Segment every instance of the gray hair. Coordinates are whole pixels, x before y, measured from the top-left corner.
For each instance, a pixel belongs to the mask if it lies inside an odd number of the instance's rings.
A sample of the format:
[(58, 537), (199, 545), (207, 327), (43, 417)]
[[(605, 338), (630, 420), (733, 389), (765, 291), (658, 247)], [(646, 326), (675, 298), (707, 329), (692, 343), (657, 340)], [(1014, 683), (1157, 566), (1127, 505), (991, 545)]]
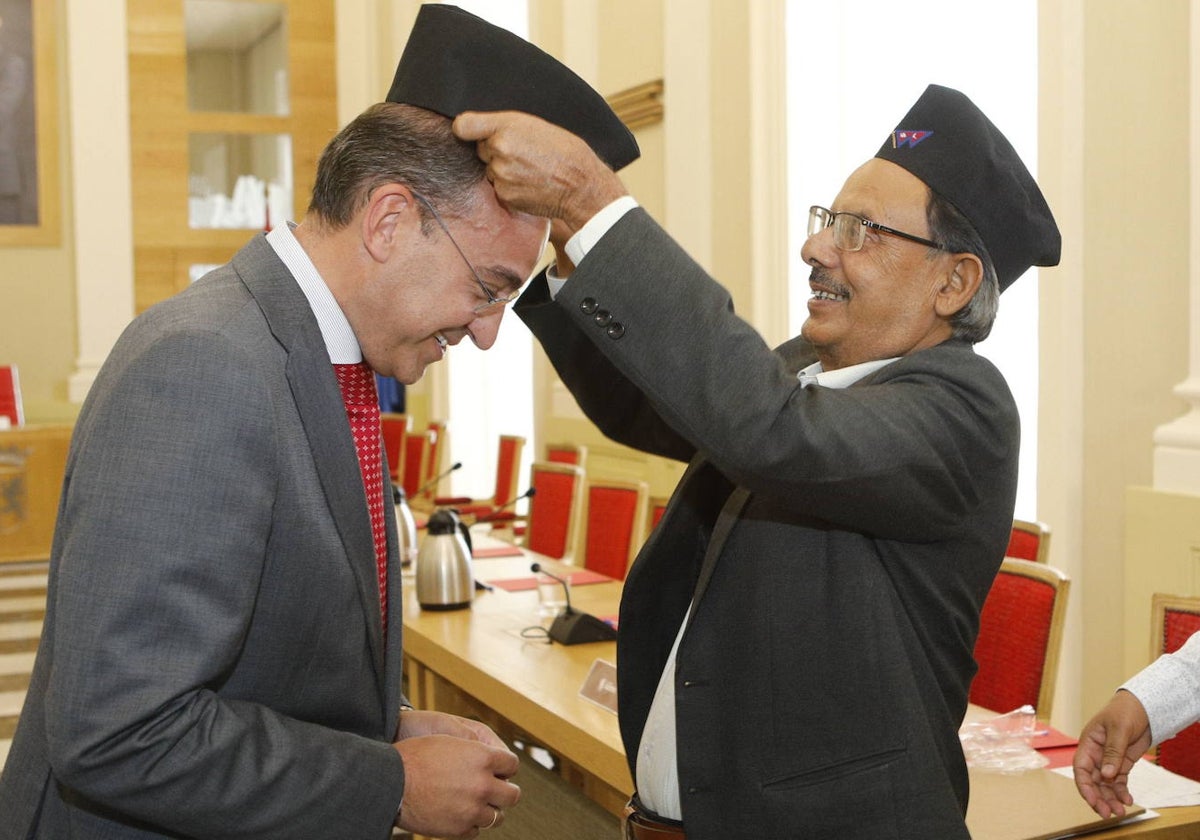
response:
[[(327, 145), (320, 158), (308, 211), (334, 229), (344, 228), (367, 202), (375, 189), (389, 183), (403, 184), (453, 214), (464, 212), (471, 204), (473, 190), (485, 176), (485, 166), (476, 153), (475, 144), (459, 140), (452, 132), (450, 119), (431, 111), (408, 105), (386, 102), (371, 106), (343, 128)], [(427, 221), (425, 208), (418, 202), (423, 224)]]
[(989, 335), (998, 311), (1000, 290), (996, 270), (981, 237), (964, 215), (945, 198), (930, 190), (926, 210), (929, 238), (940, 243), (951, 253), (971, 253), (979, 257), (983, 265), (983, 275), (978, 289), (970, 301), (950, 318), (954, 337), (976, 343), (984, 340)]

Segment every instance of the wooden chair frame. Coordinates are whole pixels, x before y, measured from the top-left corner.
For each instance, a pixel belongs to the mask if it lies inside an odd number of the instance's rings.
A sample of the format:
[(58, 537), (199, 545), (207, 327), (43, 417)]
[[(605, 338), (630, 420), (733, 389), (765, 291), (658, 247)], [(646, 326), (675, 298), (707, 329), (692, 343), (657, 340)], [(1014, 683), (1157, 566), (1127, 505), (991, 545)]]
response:
[(655, 518), (655, 511), (661, 508), (664, 512), (669, 501), (669, 496), (650, 496), (647, 500), (647, 512), (645, 522), (645, 538), (649, 538), (656, 525)]
[[(1166, 652), (1166, 614), (1170, 611), (1200, 616), (1200, 597), (1174, 595), (1162, 593), (1154, 593), (1152, 597), (1152, 630), (1150, 652), (1150, 661), (1153, 662)], [(1163, 745), (1172, 739), (1167, 739), (1156, 748), (1156, 760), (1161, 762)], [(1184, 768), (1167, 767), (1166, 769), (1178, 772)], [(1173, 737), (1184, 736), (1182, 731)], [(1191, 727), (1185, 727), (1186, 732)]]
[(1162, 593), (1155, 593), (1152, 597), (1152, 630), (1150, 650), (1150, 662), (1154, 661), (1165, 652), (1165, 616), (1168, 611), (1185, 612), (1200, 615), (1200, 597), (1174, 595)]
[(1036, 538), (1038, 547), (1034, 561), (1043, 564), (1048, 563), (1051, 532), (1050, 527), (1041, 521), (1030, 521), (1014, 519), (1012, 528), (1013, 532), (1020, 532)]
[[(580, 539), (582, 532), (581, 521), (583, 520), (586, 489), (586, 472), (581, 466), (557, 462), (535, 461), (530, 467), (530, 487), (537, 487), (537, 473), (555, 473), (573, 475), (575, 479), (569, 509), (567, 530), (563, 555), (560, 559), (564, 562), (575, 563), (581, 554)], [(524, 536), (524, 544), (530, 547), (534, 532), (536, 521), (533, 514), (540, 498), (536, 495), (530, 501), (530, 511)]]
[[(1045, 651), (1036, 708), (1038, 720), (1049, 721), (1052, 713), (1057, 679), (1057, 675), (1070, 588), (1070, 579), (1058, 569), (1043, 563), (1015, 558), (1005, 557), (1002, 562), (999, 574), (1018, 575), (1051, 585), (1055, 593)], [(1005, 712), (1010, 710), (1002, 709), (992, 711)]]
[(568, 443), (554, 443), (545, 445), (545, 456), (543, 460), (547, 462), (570, 463), (582, 467), (586, 470), (587, 465), (588, 447), (582, 444)]
[[(445, 469), (445, 465), (450, 463), (449, 456), (448, 435), (446, 422), (441, 420), (430, 420), (427, 425), (427, 431), (431, 434), (430, 447), (430, 454), (425, 481), (431, 480)], [(439, 486), (435, 486), (432, 490), (434, 496), (438, 494)]]
[[(431, 488), (427, 488), (422, 492), (418, 492), (428, 482), (428, 466), (430, 450), (431, 436), (427, 430), (422, 432), (411, 432), (406, 435), (404, 442), (404, 469), (401, 475), (401, 484), (405, 490), (410, 506), (427, 507), (432, 506), (433, 493)], [(418, 463), (414, 465), (409, 459), (411, 453), (409, 447), (415, 439), (421, 439)]]
[(648, 484), (643, 481), (608, 479), (595, 479), (587, 482), (584, 520), (585, 524), (583, 544), (584, 566), (588, 567), (587, 550), (591, 527), (592, 490), (614, 490), (635, 493), (634, 511), (629, 533), (629, 545), (626, 555), (624, 569), (620, 577), (624, 579), (624, 574), (642, 546), (647, 530), (649, 490)]

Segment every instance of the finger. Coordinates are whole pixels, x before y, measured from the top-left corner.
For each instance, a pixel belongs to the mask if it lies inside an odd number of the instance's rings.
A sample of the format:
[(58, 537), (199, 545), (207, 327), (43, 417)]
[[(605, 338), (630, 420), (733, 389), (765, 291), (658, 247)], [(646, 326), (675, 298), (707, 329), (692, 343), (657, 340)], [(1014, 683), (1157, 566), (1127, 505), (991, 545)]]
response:
[(460, 114), (453, 120), (452, 127), (453, 132), (463, 141), (477, 141), (484, 140), (494, 134), (499, 125), (496, 115), (488, 112), (468, 111)]
[(1110, 780), (1116, 778), (1123, 762), (1128, 744), (1124, 732), (1114, 728), (1109, 730), (1107, 739), (1105, 743), (1101, 760), (1101, 777)]
[(503, 824), (505, 817), (504, 809), (494, 806), (489, 806), (492, 813), (491, 818), (491, 823), (479, 826), (482, 831), (496, 828)]
[(508, 779), (515, 775), (519, 768), (519, 760), (515, 753), (502, 744), (500, 747), (490, 747), (491, 754), (486, 766), (492, 775), (499, 779)]

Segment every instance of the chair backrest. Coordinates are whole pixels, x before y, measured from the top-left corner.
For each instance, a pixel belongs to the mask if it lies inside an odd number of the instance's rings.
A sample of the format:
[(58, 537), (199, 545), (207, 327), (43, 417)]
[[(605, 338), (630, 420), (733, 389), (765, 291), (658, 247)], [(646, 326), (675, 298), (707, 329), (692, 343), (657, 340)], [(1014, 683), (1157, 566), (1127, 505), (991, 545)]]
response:
[(549, 462), (534, 462), (531, 469), (531, 486), (537, 491), (530, 501), (525, 546), (535, 552), (558, 559), (572, 561), (577, 553), (577, 538), (584, 500), (585, 480), (583, 468), (574, 465)]
[(498, 507), (509, 503), (518, 496), (518, 483), (523, 450), (526, 440), (523, 436), (509, 435), (500, 435), (498, 446), (495, 489), (492, 500), (493, 506)]
[(15, 429), (24, 425), (23, 405), (20, 388), (17, 365), (0, 365), (0, 417), (7, 419), (7, 425)]
[[(426, 432), (410, 433), (405, 436), (402, 481), (403, 488), (410, 504), (418, 501), (418, 493), (428, 481), (428, 467), (430, 447), (430, 433)], [(432, 488), (425, 488), (424, 496), (432, 497)]]
[[(1152, 619), (1153, 623), (1151, 655), (1154, 660), (1162, 654), (1175, 652), (1194, 634), (1200, 632), (1200, 597), (1173, 596), (1159, 593), (1154, 595), (1152, 601)], [(1173, 772), (1200, 782), (1200, 722), (1184, 729), (1173, 737), (1160, 743), (1157, 748), (1157, 764)]]
[(430, 434), (430, 453), (427, 469), (428, 474), (426, 480), (431, 480), (444, 469), (443, 462), (447, 460), (447, 454), (449, 450), (447, 443), (447, 431), (445, 421), (437, 420), (430, 420), (427, 425), (427, 430)]
[(1066, 575), (1053, 567), (1036, 562), (1005, 557), (981, 612), (980, 627), (974, 652), (979, 667), (968, 694), (971, 702), (993, 711), (1005, 713), (1026, 704), (1034, 706), (1039, 720), (1049, 721), (1051, 713), (1070, 583)]
[(584, 544), (584, 564), (586, 568), (619, 580), (624, 580), (629, 564), (641, 546), (646, 527), (648, 487), (646, 482), (636, 481), (599, 480), (588, 482), (586, 506), (586, 528)]
[(1040, 521), (1027, 521), (1014, 519), (1009, 544), (1006, 552), (1006, 556), (1042, 563), (1047, 563), (1050, 538), (1050, 528)]
[(547, 444), (545, 460), (551, 462), (572, 464), (586, 468), (587, 452), (587, 445), (567, 443), (559, 443), (557, 444)]
[(405, 413), (381, 413), (381, 429), (390, 475), (394, 483), (398, 483), (403, 470), (404, 454), (404, 442), (409, 429), (410, 420)]
[(650, 532), (658, 525), (664, 514), (669, 500), (669, 498), (664, 496), (655, 496), (648, 499), (648, 505), (647, 528), (646, 534), (648, 538)]

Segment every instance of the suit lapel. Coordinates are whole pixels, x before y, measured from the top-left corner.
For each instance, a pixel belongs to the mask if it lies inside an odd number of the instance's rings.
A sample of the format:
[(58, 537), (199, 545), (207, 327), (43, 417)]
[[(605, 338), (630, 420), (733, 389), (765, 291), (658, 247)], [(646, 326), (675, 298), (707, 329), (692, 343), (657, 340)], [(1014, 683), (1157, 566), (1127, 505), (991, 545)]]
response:
[(701, 567), (693, 595), (693, 604), (698, 604), (705, 593), (718, 560), (729, 535), (736, 523), (750, 496), (750, 492), (738, 485), (730, 494), (717, 517)]
[[(368, 624), (372, 656), (381, 688), (384, 684), (384, 649), (372, 533), (355, 445), (349, 428), (339, 387), (322, 337), (308, 301), (289, 272), (263, 237), (257, 237), (234, 258), (233, 265), (262, 310), (273, 334), (287, 352), (286, 375), (324, 493), (356, 580), (365, 617)], [(394, 565), (396, 538), (394, 526), (389, 522), (389, 576)], [(399, 584), (399, 571), (389, 579)], [(400, 623), (400, 610), (395, 611), (396, 623)]]

